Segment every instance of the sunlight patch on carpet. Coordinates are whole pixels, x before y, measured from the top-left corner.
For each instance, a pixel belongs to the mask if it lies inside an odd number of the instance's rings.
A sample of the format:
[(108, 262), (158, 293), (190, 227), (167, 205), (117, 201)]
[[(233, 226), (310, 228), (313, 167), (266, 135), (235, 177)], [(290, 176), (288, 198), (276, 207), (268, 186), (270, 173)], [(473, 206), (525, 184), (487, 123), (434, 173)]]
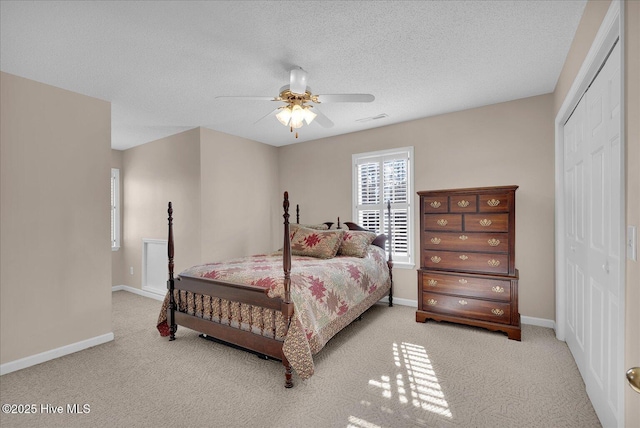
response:
[(380, 426), (372, 423), (360, 418), (353, 416), (349, 416), (349, 424), (346, 426), (349, 428), (381, 428)]
[(409, 404), (452, 419), (452, 414), (430, 360), (423, 346), (403, 342), (399, 345), (394, 342), (393, 347), (394, 364), (399, 369), (394, 376), (382, 375), (379, 380), (370, 380), (369, 385), (380, 388), (383, 397), (390, 399), (396, 397), (401, 404)]

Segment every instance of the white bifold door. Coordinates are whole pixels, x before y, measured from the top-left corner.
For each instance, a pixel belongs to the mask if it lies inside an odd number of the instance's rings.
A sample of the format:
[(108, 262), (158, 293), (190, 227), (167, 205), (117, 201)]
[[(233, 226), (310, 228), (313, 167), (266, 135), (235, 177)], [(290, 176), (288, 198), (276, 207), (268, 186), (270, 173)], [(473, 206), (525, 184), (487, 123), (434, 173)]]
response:
[(566, 340), (585, 382), (587, 392), (604, 427), (620, 426), (622, 422), (623, 378), (623, 355), (624, 299), (622, 279), (621, 228), (621, 164), (623, 157), (621, 150), (621, 102), (620, 43), (616, 43), (603, 66), (564, 127), (564, 181), (566, 304)]

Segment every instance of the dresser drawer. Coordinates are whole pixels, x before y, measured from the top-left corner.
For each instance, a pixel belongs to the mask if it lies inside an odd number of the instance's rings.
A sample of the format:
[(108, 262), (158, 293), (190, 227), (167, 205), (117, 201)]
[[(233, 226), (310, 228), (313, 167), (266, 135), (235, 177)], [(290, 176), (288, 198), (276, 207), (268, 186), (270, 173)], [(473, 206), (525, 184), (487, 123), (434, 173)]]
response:
[(464, 232), (460, 233), (429, 231), (424, 231), (422, 236), (423, 248), (427, 249), (490, 252), (507, 253), (509, 249), (509, 237), (508, 233), (479, 233), (475, 232), (471, 233)]
[(508, 212), (512, 204), (512, 194), (508, 193), (498, 193), (494, 194), (483, 194), (479, 195), (479, 205), (478, 203), (479, 212)]
[(424, 214), (424, 226), (425, 230), (448, 231), (462, 231), (462, 215), (458, 214)]
[(474, 272), (507, 274), (509, 270), (508, 255), (504, 254), (479, 253), (467, 252), (439, 251), (424, 249), (422, 253), (422, 266), (428, 269), (436, 269)]
[(436, 292), (461, 296), (471, 297), (504, 301), (509, 302), (511, 298), (511, 280), (489, 279), (479, 278), (461, 275), (448, 275), (431, 272), (423, 272), (419, 271), (419, 280), (421, 290), (427, 292)]
[(448, 196), (433, 196), (431, 197), (423, 197), (423, 213), (446, 213), (449, 211), (448, 202)]
[(509, 232), (509, 214), (506, 213), (502, 214), (464, 214), (464, 230), (471, 232)]
[(511, 320), (511, 307), (509, 303), (491, 301), (443, 295), (438, 293), (422, 292), (421, 310), (443, 314), (506, 324), (510, 324)]
[(478, 195), (469, 194), (471, 195), (454, 195), (450, 197), (450, 212), (455, 213), (459, 212), (466, 213), (468, 212), (473, 213), (477, 212), (477, 205)]

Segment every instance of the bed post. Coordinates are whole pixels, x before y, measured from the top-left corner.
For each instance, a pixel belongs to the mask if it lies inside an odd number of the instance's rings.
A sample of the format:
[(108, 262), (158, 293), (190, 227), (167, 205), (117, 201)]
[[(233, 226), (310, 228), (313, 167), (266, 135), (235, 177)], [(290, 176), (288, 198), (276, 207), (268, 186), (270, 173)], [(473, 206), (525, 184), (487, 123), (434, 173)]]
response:
[(391, 203), (389, 199), (388, 201), (387, 208), (388, 212), (388, 216), (389, 222), (388, 221), (389, 249), (389, 254), (387, 263), (389, 270), (390, 279), (391, 285), (388, 298), (389, 302), (389, 307), (393, 307), (393, 279), (392, 275), (393, 261), (392, 257), (393, 247), (393, 240), (391, 222), (392, 222), (391, 211)]
[[(299, 204), (297, 204), (296, 207), (296, 224), (297, 224), (301, 223), (299, 221), (300, 215)], [(287, 196), (288, 198), (288, 195)]]
[[(291, 281), (290, 277), (291, 265), (291, 245), (290, 238), (289, 215), (289, 207), (288, 192), (285, 190), (283, 205), (284, 212), (283, 216), (284, 220), (284, 233), (283, 256), (284, 285), (283, 314), (288, 328), (290, 325), (293, 312), (293, 305), (291, 302), (291, 296), (290, 285)], [(293, 387), (291, 366), (283, 352), (282, 358), (282, 362), (285, 368), (285, 387), (289, 388)], [(299, 208), (297, 205), (297, 213), (299, 218)]]
[(175, 314), (176, 306), (174, 294), (174, 251), (172, 215), (173, 211), (171, 201), (168, 204), (168, 264), (169, 278), (167, 282), (167, 286), (169, 293), (169, 313), (168, 319), (170, 330), (170, 335), (169, 340), (171, 341), (175, 340), (175, 334), (177, 330), (177, 326), (175, 322)]

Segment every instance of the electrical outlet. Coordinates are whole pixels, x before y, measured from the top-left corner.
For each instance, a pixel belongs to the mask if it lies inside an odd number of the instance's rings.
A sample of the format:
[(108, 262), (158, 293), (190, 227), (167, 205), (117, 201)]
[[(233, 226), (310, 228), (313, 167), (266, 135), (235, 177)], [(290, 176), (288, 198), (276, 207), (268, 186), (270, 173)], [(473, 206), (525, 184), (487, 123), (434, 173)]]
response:
[(626, 248), (627, 252), (627, 258), (634, 261), (637, 261), (637, 226), (627, 226)]
[(132, 265), (130, 268), (130, 275), (134, 275), (134, 269)]

